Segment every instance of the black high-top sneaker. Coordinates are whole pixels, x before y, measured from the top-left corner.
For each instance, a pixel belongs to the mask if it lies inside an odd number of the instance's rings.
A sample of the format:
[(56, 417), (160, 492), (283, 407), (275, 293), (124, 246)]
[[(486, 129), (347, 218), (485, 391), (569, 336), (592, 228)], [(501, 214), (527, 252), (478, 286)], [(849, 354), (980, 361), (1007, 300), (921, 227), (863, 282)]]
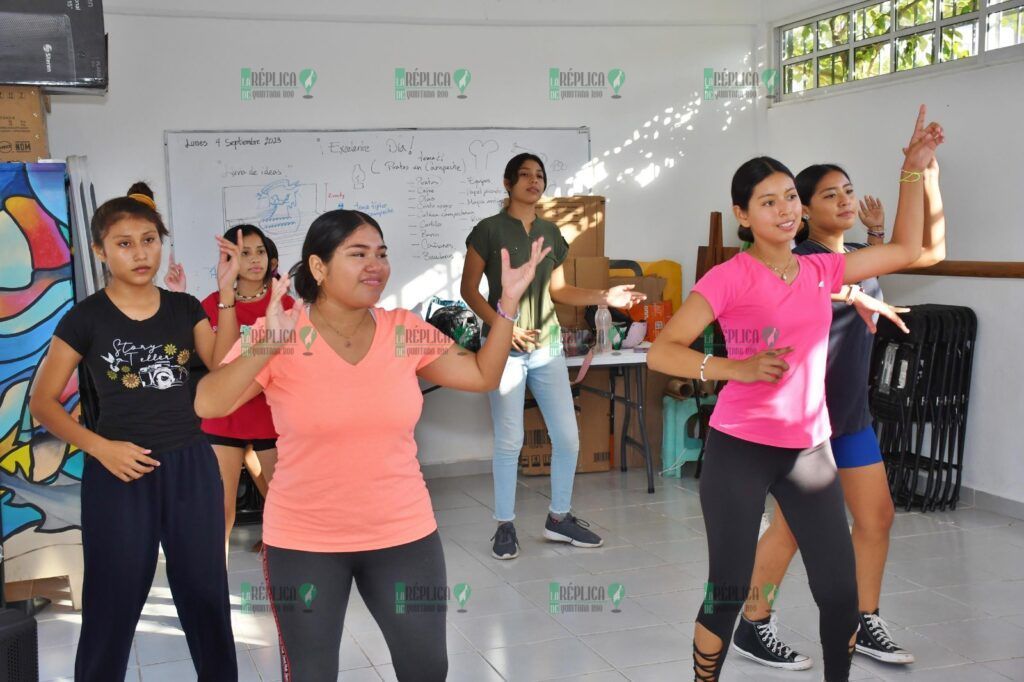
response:
[(886, 663), (899, 664), (907, 664), (915, 662), (914, 656), (894, 643), (886, 623), (879, 615), (877, 608), (873, 613), (860, 613), (860, 623), (856, 643), (856, 651)]
[(805, 670), (810, 668), (814, 662), (808, 656), (798, 653), (779, 639), (777, 635), (777, 620), (774, 612), (768, 617), (758, 621), (751, 621), (742, 616), (733, 638), (732, 645), (733, 650), (745, 657), (769, 667), (788, 670)]

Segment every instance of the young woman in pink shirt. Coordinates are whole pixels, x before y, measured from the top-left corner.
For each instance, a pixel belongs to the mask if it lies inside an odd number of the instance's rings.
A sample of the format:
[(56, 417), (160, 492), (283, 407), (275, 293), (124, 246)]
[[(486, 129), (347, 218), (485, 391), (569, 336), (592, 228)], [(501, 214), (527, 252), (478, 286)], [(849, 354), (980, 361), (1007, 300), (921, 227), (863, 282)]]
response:
[(508, 357), (520, 299), (549, 249), (538, 239), (522, 267), (511, 269), (508, 251), (502, 253), (502, 296), (486, 342), (477, 354), (469, 353), (408, 310), (375, 307), (391, 273), (381, 228), (372, 217), (356, 211), (334, 210), (317, 217), (307, 233), (300, 262), (293, 271), (296, 291), (306, 303), (285, 311), (281, 305), (289, 280), (274, 281), (265, 320), (253, 327), (246, 349), (237, 343), (219, 368), (199, 382), (195, 411), (204, 418), (224, 416), (262, 391), (270, 407), (278, 434), (278, 458), (264, 513), (264, 568), (269, 596), (279, 630), (283, 680), (332, 680), (336, 677), (345, 610), (353, 580), (387, 640), (398, 680), (433, 682), (446, 678), (445, 607), (449, 598), (443, 553), (430, 500), (416, 456), (414, 429), (424, 403), (417, 378), (459, 390), (485, 392), (497, 387)]
[[(718, 680), (740, 607), (754, 587), (749, 586), (766, 493), (771, 492), (786, 515), (804, 558), (811, 590), (820, 611), (821, 638), (826, 682), (847, 682), (859, 618), (854, 553), (846, 521), (843, 497), (829, 443), (830, 425), (825, 400), (825, 374), (832, 296), (846, 284), (897, 271), (916, 261), (921, 252), (923, 228), (923, 174), (943, 140), (942, 128), (934, 123), (925, 128), (919, 125), (904, 158), (893, 240), (846, 254), (794, 255), (790, 250), (802, 213), (793, 175), (783, 164), (766, 156), (750, 160), (738, 169), (732, 179), (732, 206), (743, 238), (754, 243), (751, 249), (710, 270), (698, 283), (649, 351), (648, 362), (653, 369), (670, 375), (727, 381), (712, 415), (700, 492), (709, 548), (709, 573), (705, 599), (695, 626), (693, 659), (696, 680)], [(725, 358), (702, 354), (689, 347), (715, 319), (722, 325), (729, 357)]]

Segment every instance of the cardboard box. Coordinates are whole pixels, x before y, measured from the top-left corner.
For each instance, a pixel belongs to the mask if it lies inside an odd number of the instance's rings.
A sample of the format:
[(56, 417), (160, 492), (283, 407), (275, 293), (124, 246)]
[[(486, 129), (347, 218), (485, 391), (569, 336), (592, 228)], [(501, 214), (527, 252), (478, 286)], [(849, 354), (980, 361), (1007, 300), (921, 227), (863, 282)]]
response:
[(571, 196), (542, 199), (537, 206), (537, 214), (558, 226), (569, 245), (568, 258), (583, 257), (599, 257), (605, 255), (605, 198), (601, 196)]
[[(585, 257), (567, 258), (563, 265), (563, 270), (567, 284), (581, 288), (605, 290), (609, 285), (609, 258), (601, 257)], [(560, 325), (567, 328), (585, 327), (584, 308), (555, 303), (555, 307), (558, 320)]]
[(634, 320), (647, 322), (647, 331), (645, 341), (653, 342), (664, 328), (673, 313), (671, 301), (664, 301), (650, 302), (646, 301), (630, 309), (630, 315)]
[(39, 88), (24, 86), (0, 86), (0, 162), (35, 162), (42, 158), (49, 158), (49, 152), (47, 139), (44, 98)]
[(108, 64), (102, 0), (75, 1), (63, 0), (5, 0), (0, 11), (0, 33), (5, 37), (0, 43), (0, 83), (42, 86), (46, 91), (102, 93), (108, 86)]
[(647, 295), (646, 303), (659, 302), (663, 300), (663, 295), (668, 282), (664, 277), (647, 275), (642, 277), (610, 277), (607, 284), (611, 287), (630, 284), (634, 285), (634, 290)]
[[(574, 401), (580, 433), (580, 448), (576, 472), (610, 471), (610, 447), (611, 425), (610, 401), (589, 391), (581, 390), (579, 396)], [(540, 410), (535, 407), (524, 411), (524, 445), (520, 457), (520, 471), (525, 475), (550, 475), (551, 444)], [(607, 370), (593, 368), (585, 377), (583, 384), (607, 390), (608, 382)]]

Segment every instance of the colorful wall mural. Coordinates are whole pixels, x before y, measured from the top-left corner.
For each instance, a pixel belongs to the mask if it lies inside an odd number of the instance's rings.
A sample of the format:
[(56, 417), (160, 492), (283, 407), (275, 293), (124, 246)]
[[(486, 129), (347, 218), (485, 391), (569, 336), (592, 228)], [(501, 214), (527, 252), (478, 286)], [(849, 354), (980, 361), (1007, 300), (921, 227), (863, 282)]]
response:
[[(2, 515), (2, 534), (7, 562), (53, 544), (80, 544), (80, 484), (84, 461), (82, 452), (52, 436), (33, 420), (28, 409), (29, 391), (57, 322), (75, 302), (64, 164), (34, 164), (0, 163), (0, 511)], [(61, 395), (62, 404), (74, 414), (79, 408), (79, 395), (76, 377)]]

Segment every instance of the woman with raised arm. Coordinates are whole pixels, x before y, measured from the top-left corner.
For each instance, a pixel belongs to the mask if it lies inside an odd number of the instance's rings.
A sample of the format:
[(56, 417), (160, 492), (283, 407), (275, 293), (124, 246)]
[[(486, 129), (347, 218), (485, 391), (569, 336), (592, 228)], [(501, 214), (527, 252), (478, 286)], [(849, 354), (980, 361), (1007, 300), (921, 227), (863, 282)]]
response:
[[(709, 548), (709, 574), (704, 605), (696, 618), (693, 658), (696, 680), (718, 680), (739, 610), (749, 593), (759, 525), (767, 492), (772, 494), (785, 512), (803, 555), (812, 594), (819, 607), (826, 682), (847, 682), (858, 624), (857, 590), (853, 549), (846, 523), (843, 498), (829, 444), (830, 428), (825, 399), (825, 372), (832, 297), (843, 285), (905, 268), (920, 257), (923, 228), (923, 175), (943, 137), (942, 128), (932, 123), (909, 147), (900, 176), (899, 200), (892, 242), (844, 254), (793, 255), (789, 247), (800, 225), (801, 204), (792, 173), (780, 162), (763, 156), (743, 164), (733, 176), (731, 194), (742, 240), (754, 242), (751, 249), (710, 270), (699, 282), (650, 349), (647, 363), (656, 371), (675, 376), (727, 381), (712, 415), (700, 492)], [(725, 333), (728, 358), (699, 353), (689, 347), (716, 318)]]
[[(391, 272), (382, 230), (373, 218), (358, 211), (334, 210), (319, 216), (310, 227), (292, 277), (304, 303), (286, 312), (281, 303), (290, 280), (286, 277), (273, 282), (265, 320), (253, 327), (246, 349), (237, 343), (220, 367), (199, 382), (195, 410), (206, 419), (230, 413), (262, 391), (270, 407), (278, 434), (278, 460), (264, 512), (264, 567), (268, 591), (279, 631), (283, 680), (301, 682), (336, 679), (346, 606), (353, 581), (384, 634), (399, 681), (439, 682), (446, 677), (445, 606), (448, 596), (444, 558), (430, 499), (417, 459), (414, 432), (423, 404), (418, 378), (461, 391), (485, 392), (497, 386), (510, 349), (520, 299), (549, 250), (538, 239), (519, 268), (511, 268), (507, 251), (502, 256), (500, 313), (479, 353), (469, 353), (408, 310), (376, 308)], [(415, 602), (399, 610), (396, 592)]]

